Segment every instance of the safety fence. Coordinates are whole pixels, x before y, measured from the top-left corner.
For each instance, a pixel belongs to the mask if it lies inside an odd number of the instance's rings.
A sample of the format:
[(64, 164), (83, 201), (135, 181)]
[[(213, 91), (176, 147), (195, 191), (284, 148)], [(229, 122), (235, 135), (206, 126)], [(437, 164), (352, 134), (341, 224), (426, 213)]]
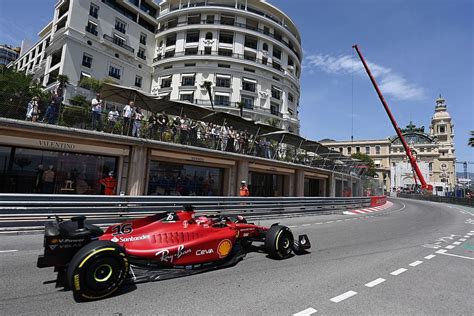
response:
[(404, 193), (400, 193), (396, 196), (406, 198), (421, 200), (431, 201), (436, 202), (440, 202), (454, 204), (463, 205), (467, 206), (474, 207), (474, 199), (465, 197), (463, 198), (459, 197), (441, 196), (432, 195), (412, 194)]
[(65, 219), (80, 215), (86, 216), (90, 222), (97, 224), (114, 223), (127, 219), (145, 216), (160, 212), (182, 210), (184, 205), (190, 204), (194, 206), (196, 212), (201, 213), (219, 215), (243, 215), (250, 219), (279, 218), (287, 216), (299, 216), (313, 214), (339, 213), (345, 210), (371, 206), (373, 202), (370, 197), (331, 198), (313, 197), (283, 197), (257, 198), (223, 197), (133, 196), (94, 196), (60, 195), (0, 194), (0, 232), (38, 231), (42, 229), (45, 221), (51, 220), (56, 216)]

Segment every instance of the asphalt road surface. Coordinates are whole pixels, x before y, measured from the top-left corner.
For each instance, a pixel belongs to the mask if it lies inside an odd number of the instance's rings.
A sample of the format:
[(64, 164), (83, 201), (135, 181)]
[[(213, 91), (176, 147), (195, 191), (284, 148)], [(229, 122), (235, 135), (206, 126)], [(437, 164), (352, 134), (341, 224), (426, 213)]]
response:
[[(313, 245), (310, 253), (281, 261), (271, 260), (261, 253), (251, 253), (241, 262), (233, 267), (182, 278), (141, 284), (126, 288), (116, 296), (96, 302), (76, 303), (71, 293), (56, 289), (51, 281), (56, 277), (52, 270), (35, 268), (37, 256), (42, 252), (42, 235), (0, 236), (0, 315), (32, 314), (80, 314), (103, 315), (158, 314), (163, 315), (366, 315), (472, 315), (474, 308), (474, 209), (436, 203), (393, 198), (393, 206), (382, 211), (361, 215), (331, 215), (302, 217), (280, 220), (281, 224), (290, 226), (295, 234), (307, 233)], [(274, 222), (260, 221), (262, 225)]]

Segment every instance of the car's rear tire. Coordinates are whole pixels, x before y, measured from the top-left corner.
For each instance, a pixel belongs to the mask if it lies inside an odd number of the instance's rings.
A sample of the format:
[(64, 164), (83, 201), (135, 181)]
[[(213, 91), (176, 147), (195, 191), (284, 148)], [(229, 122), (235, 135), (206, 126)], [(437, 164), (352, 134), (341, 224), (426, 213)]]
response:
[(288, 227), (279, 225), (274, 225), (266, 232), (265, 239), (265, 249), (267, 253), (271, 258), (278, 259), (285, 259), (291, 256), (292, 252), (292, 247), (294, 240), (293, 235), (291, 231)]
[(68, 267), (67, 274), (67, 278), (69, 285), (73, 292), (76, 300), (92, 300), (104, 298), (115, 292), (123, 282), (128, 275), (129, 271), (129, 265), (128, 258), (123, 248), (115, 243), (108, 241), (102, 241), (98, 240), (90, 243), (83, 247), (74, 255)]

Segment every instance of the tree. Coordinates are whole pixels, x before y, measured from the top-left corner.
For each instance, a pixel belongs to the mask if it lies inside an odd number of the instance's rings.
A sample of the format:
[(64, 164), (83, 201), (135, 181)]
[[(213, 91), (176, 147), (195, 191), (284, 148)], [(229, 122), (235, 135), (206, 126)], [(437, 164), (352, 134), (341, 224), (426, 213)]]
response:
[(205, 81), (201, 84), (201, 88), (205, 88), (208, 94), (211, 105), (212, 110), (214, 110), (214, 108), (212, 96), (212, 82), (210, 81)]
[(357, 159), (363, 162), (367, 167), (368, 168), (367, 171), (366, 175), (372, 177), (373, 177), (376, 175), (375, 166), (374, 162), (371, 157), (363, 153), (362, 153), (358, 152), (360, 153), (355, 153), (351, 155), (352, 158)]

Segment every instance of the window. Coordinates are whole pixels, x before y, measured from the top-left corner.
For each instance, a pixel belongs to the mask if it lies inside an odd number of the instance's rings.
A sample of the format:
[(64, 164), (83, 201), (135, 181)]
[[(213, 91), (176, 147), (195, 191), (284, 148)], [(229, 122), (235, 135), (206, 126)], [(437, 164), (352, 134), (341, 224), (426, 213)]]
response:
[(213, 39), (213, 35), (212, 32), (207, 32), (205, 36), (205, 39), (208, 40), (212, 40)]
[(225, 49), (219, 48), (218, 53), (218, 55), (223, 56), (231, 57), (233, 53), (231, 49)]
[(342, 153), (343, 153), (343, 147), (339, 147), (339, 152)]
[(294, 97), (292, 93), (288, 93), (288, 101), (292, 103), (294, 102)]
[(167, 51), (165, 52), (165, 56), (163, 57), (168, 58), (173, 57), (175, 55), (175, 51), (173, 50), (169, 51)]
[(270, 35), (270, 31), (269, 27), (265, 26), (264, 25), (263, 33), (266, 35)]
[(110, 65), (109, 68), (109, 76), (114, 77), (112, 78), (120, 79), (121, 77), (121, 69), (119, 67), (112, 65)]
[(186, 43), (195, 43), (199, 42), (199, 35), (200, 37), (199, 31), (191, 31), (186, 33)]
[(280, 59), (281, 59), (281, 53), (282, 55), (281, 49), (275, 46), (273, 48), (273, 57)]
[(350, 155), (351, 155), (352, 151), (352, 148), (351, 147), (347, 147), (347, 154)]
[(167, 88), (171, 87), (172, 81), (172, 77), (170, 76), (166, 76), (161, 78), (161, 84), (160, 88)]
[(445, 133), (446, 131), (446, 129), (444, 125), (442, 126), (440, 126), (440, 133)]
[(88, 68), (91, 68), (91, 66), (93, 58), (91, 55), (84, 53), (83, 56), (82, 65)]
[(226, 15), (221, 15), (221, 24), (226, 25), (234, 25), (235, 21), (235, 17), (234, 16)]
[(126, 23), (118, 19), (116, 19), (115, 24), (115, 30), (119, 31), (120, 32), (125, 34), (126, 32)]
[(214, 24), (215, 19), (214, 15), (207, 15), (206, 19), (206, 23), (209, 24)]
[(142, 87), (142, 77), (137, 75), (135, 78), (135, 86), (138, 87)]
[(429, 171), (432, 172), (433, 170), (433, 163), (430, 162), (429, 165)]
[(244, 108), (249, 109), (253, 109), (254, 105), (254, 100), (255, 98), (251, 96), (242, 95), (241, 98), (241, 102), (243, 102), (244, 106)]
[(258, 30), (258, 21), (247, 18), (246, 21), (246, 28), (252, 30), (256, 30), (254, 31)]
[(255, 63), (256, 59), (256, 53), (254, 52), (245, 51), (244, 54), (244, 59), (247, 60), (254, 61)]
[(258, 42), (257, 38), (249, 36), (245, 36), (245, 40), (244, 45), (245, 47), (253, 49), (257, 49), (257, 46)]
[(231, 68), (231, 65), (227, 64), (218, 64), (218, 67), (221, 68)]
[(200, 24), (201, 19), (201, 15), (200, 14), (197, 14), (193, 15), (189, 15), (187, 20), (188, 24)]
[(366, 146), (365, 149), (365, 154), (370, 155), (370, 146)]
[(146, 60), (145, 49), (140, 47), (138, 50), (137, 57), (142, 58), (140, 59)]
[(211, 55), (212, 53), (212, 48), (210, 47), (205, 47), (204, 50), (204, 54), (207, 55)]
[(220, 32), (219, 35), (219, 42), (222, 43), (229, 44), (233, 44), (233, 40), (234, 34), (232, 33), (224, 32)]
[(360, 153), (360, 147), (356, 147), (356, 153)]
[(274, 98), (278, 100), (282, 99), (281, 98), (281, 92), (282, 92), (280, 88), (273, 86), (272, 87), (271, 92), (272, 98)]
[(380, 148), (381, 150), (380, 146), (376, 145), (378, 146), (375, 146), (376, 154), (379, 155), (380, 155)]
[(186, 48), (185, 51), (185, 55), (197, 55), (198, 53), (198, 47), (194, 47), (192, 48)]
[(125, 39), (115, 34), (113, 34), (113, 42), (119, 46), (123, 46), (125, 43)]
[(268, 61), (268, 58), (266, 57), (262, 57), (262, 63), (263, 65), (267, 65)]
[(182, 86), (194, 86), (195, 84), (195, 74), (183, 74), (182, 77)]
[(244, 71), (248, 72), (255, 73), (255, 69), (244, 67)]
[(263, 43), (263, 49), (262, 47), (263, 51), (267, 52), (268, 50), (268, 44), (267, 43)]
[(282, 71), (282, 69), (281, 64), (280, 64), (274, 60), (272, 62), (272, 67), (275, 69)]
[(86, 31), (96, 36), (97, 36), (98, 32), (97, 31), (97, 24), (91, 21), (88, 21), (88, 23), (86, 27)]
[(231, 84), (231, 76), (229, 75), (217, 74), (216, 77), (216, 87), (221, 87), (230, 88)]
[(141, 33), (140, 36), (140, 44), (145, 45), (146, 45), (147, 39), (147, 38), (146, 34)]
[(270, 111), (272, 115), (276, 115), (279, 116), (280, 112), (279, 107), (280, 109), (280, 105), (274, 102), (271, 102)]
[(217, 105), (225, 106), (229, 106), (230, 104), (230, 99), (229, 94), (224, 93), (216, 92), (214, 98), (216, 106)]
[(92, 3), (90, 5), (89, 15), (95, 18), (98, 18), (98, 14), (99, 8), (98, 6)]
[(196, 63), (186, 63), (185, 62), (184, 67), (195, 67), (196, 65)]
[(278, 31), (275, 29), (274, 32), (274, 38), (280, 41), (282, 41), (282, 34)]
[(180, 95), (180, 100), (183, 101), (193, 102), (194, 98), (194, 92), (190, 91), (182, 91)]
[(255, 92), (256, 88), (257, 81), (253, 79), (243, 78), (242, 79), (242, 90), (247, 91)]
[(176, 34), (171, 34), (166, 37), (166, 47), (175, 45), (176, 43)]
[(293, 67), (294, 66), (294, 62), (292, 58), (288, 56), (288, 66), (289, 66)]

